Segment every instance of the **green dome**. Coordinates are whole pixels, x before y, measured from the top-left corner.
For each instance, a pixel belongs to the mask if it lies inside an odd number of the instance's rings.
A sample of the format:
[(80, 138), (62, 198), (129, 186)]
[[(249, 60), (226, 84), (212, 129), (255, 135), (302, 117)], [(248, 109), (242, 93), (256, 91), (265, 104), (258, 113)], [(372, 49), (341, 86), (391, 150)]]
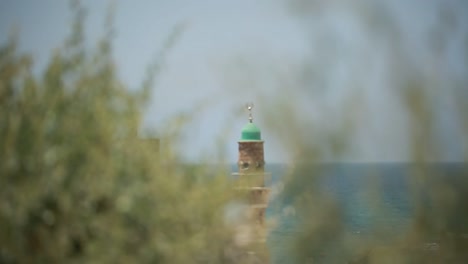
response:
[(247, 140), (261, 140), (261, 132), (259, 128), (252, 123), (247, 123), (242, 130), (241, 135), (241, 139), (242, 141)]

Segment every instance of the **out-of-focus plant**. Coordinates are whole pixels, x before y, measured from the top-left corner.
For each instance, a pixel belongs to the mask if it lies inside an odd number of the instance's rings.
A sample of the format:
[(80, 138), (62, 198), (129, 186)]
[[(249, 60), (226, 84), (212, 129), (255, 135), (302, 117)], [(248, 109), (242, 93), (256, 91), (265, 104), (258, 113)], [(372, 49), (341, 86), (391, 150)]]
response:
[[(240, 248), (233, 239), (233, 228), (225, 224), (224, 205), (230, 199), (232, 186), (226, 182), (225, 171), (206, 167), (191, 167), (183, 166), (169, 144), (161, 144), (165, 139), (140, 139), (138, 135), (144, 109), (151, 87), (160, 67), (158, 62), (151, 67), (141, 90), (129, 89), (120, 81), (115, 69), (112, 52), (112, 20), (108, 21), (106, 34), (93, 50), (85, 49), (83, 23), (86, 10), (75, 0), (72, 8), (75, 16), (71, 35), (62, 47), (55, 51), (42, 75), (36, 76), (31, 73), (33, 58), (18, 52), (14, 38), (0, 47), (0, 263), (71, 263), (75, 262), (98, 263), (248, 263), (247, 248)], [(175, 30), (161, 54), (165, 55), (175, 42), (180, 31)]]
[[(467, 121), (467, 76), (434, 72), (438, 67), (431, 68), (413, 60), (420, 57), (412, 54), (414, 47), (408, 44), (396, 14), (384, 1), (330, 2), (294, 0), (286, 2), (292, 6), (294, 15), (303, 19), (306, 29), (311, 28), (312, 58), (306, 61), (303, 66), (286, 72), (285, 78), (275, 72), (278, 84), (286, 80), (287, 93), (275, 102), (271, 96), (263, 103), (270, 113), (267, 117), (267, 130), (281, 140), (289, 153), (294, 153), (292, 169), (284, 178), (286, 182), (282, 197), (294, 206), (298, 221), (297, 232), (283, 238), (288, 242), (274, 241), (288, 247), (286, 254), (289, 258), (274, 262), (307, 263), (465, 263), (468, 259), (468, 218), (467, 212), (468, 174), (466, 147), (468, 138)], [(308, 100), (312, 104), (326, 99), (326, 93), (336, 87), (334, 78), (341, 77), (342, 70), (359, 75), (348, 85), (368, 85), (366, 78), (372, 79), (353, 64), (346, 64), (347, 60), (357, 63), (349, 57), (357, 56), (367, 63), (366, 57), (359, 48), (353, 53), (357, 45), (349, 47), (343, 44), (340, 34), (364, 39), (360, 44), (379, 46), (377, 50), (387, 55), (375, 59), (384, 59), (385, 69), (390, 77), (385, 85), (396, 98), (388, 98), (402, 107), (407, 121), (408, 150), (406, 171), (412, 209), (407, 230), (395, 232), (388, 231), (388, 227), (380, 225), (371, 226), (367, 234), (354, 234), (347, 229), (344, 209), (337, 197), (323, 189), (323, 180), (327, 174), (322, 163), (330, 155), (338, 160), (342, 153), (350, 154), (349, 149), (353, 139), (355, 121), (369, 118), (369, 123), (374, 121), (361, 109), (350, 111), (361, 104), (360, 98), (364, 93), (358, 94), (357, 99), (350, 96), (349, 104), (320, 108), (321, 122), (317, 122), (301, 103)], [(420, 48), (437, 58), (436, 54), (443, 54), (444, 47), (452, 47), (454, 41), (461, 47), (466, 44), (467, 28), (459, 21), (466, 21), (455, 14), (452, 9), (461, 2), (450, 6), (440, 3), (441, 10), (436, 19), (434, 28), (424, 36), (428, 43), (418, 43)], [(458, 141), (463, 151), (462, 162), (455, 164), (440, 164), (448, 147), (440, 136), (440, 115), (436, 112), (441, 109), (437, 96), (444, 94), (444, 88), (451, 99), (461, 133)], [(382, 189), (377, 170), (364, 179), (376, 179), (359, 189), (371, 194), (359, 202), (366, 205), (366, 209), (384, 219), (391, 208), (383, 202), (380, 194)], [(454, 32), (457, 25), (463, 31), (461, 41), (450, 39), (447, 32)], [(327, 109), (342, 109), (341, 117), (328, 114)], [(353, 17), (340, 25), (336, 20), (341, 17)], [(462, 57), (468, 55), (468, 50), (461, 48), (458, 55)], [(460, 59), (461, 68), (466, 70), (466, 59)], [(327, 130), (327, 125), (332, 122), (338, 124)], [(436, 59), (429, 61), (439, 66)], [(366, 127), (367, 122), (356, 123)], [(366, 68), (366, 63), (356, 65)]]

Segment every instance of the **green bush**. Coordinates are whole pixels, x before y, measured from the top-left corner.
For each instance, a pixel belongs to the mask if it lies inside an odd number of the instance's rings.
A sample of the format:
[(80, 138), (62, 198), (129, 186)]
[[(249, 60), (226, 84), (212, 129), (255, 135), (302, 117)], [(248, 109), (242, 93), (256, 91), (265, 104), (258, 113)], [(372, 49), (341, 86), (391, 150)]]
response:
[[(73, 9), (75, 16), (72, 33), (63, 46), (54, 52), (43, 74), (36, 76), (30, 71), (34, 59), (17, 51), (17, 44), (13, 39), (0, 48), (0, 263), (68, 263), (72, 262), (103, 263), (238, 263), (240, 251), (232, 240), (232, 228), (225, 225), (224, 206), (230, 196), (231, 185), (226, 182), (225, 170), (205, 168), (184, 168), (166, 143), (160, 145), (158, 139), (144, 140), (138, 137), (145, 104), (159, 66), (152, 66), (141, 90), (129, 89), (118, 79), (112, 56), (111, 27), (94, 50), (84, 48), (83, 20), (85, 11), (76, 2)], [(174, 43), (177, 33), (168, 37), (167, 50)], [(221, 177), (207, 177), (208, 174)]]

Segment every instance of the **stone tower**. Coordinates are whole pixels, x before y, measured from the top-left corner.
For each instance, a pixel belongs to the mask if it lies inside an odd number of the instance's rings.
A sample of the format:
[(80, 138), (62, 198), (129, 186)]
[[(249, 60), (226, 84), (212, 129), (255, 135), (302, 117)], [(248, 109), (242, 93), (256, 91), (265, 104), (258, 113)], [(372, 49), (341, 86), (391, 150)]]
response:
[(256, 226), (261, 228), (265, 227), (265, 214), (268, 203), (269, 188), (265, 187), (270, 179), (270, 174), (265, 172), (264, 147), (264, 142), (261, 138), (261, 131), (253, 122), (251, 111), (252, 109), (252, 105), (247, 105), (247, 109), (249, 110), (249, 121), (243, 128), (241, 132), (241, 137), (238, 143), (238, 172), (234, 173), (238, 178), (238, 185), (237, 189), (241, 190), (246, 196), (250, 210), (249, 214), (251, 219)]

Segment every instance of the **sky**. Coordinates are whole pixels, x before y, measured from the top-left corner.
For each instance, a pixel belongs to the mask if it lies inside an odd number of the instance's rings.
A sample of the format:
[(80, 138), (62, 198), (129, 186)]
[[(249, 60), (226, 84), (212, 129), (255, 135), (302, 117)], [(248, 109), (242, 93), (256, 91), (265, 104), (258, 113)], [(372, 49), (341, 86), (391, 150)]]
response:
[[(409, 160), (411, 142), (409, 113), (401, 98), (401, 89), (412, 75), (422, 76), (424, 89), (433, 108), (434, 137), (439, 151), (438, 161), (466, 161), (468, 141), (462, 122), (464, 116), (456, 106), (464, 97), (468, 99), (468, 5), (462, 1), (449, 0), (373, 1), (367, 0), (349, 1), (283, 0), (233, 1), (221, 0), (185, 1), (181, 0), (135, 1), (116, 0), (114, 52), (118, 72), (122, 80), (131, 87), (138, 87), (144, 77), (146, 69), (159, 55), (167, 37), (180, 25), (183, 29), (174, 46), (165, 54), (163, 68), (157, 79), (149, 108), (145, 116), (144, 126), (161, 132), (176, 115), (189, 112), (193, 117), (185, 129), (179, 147), (183, 156), (189, 161), (214, 160), (224, 154), (227, 161), (237, 161), (237, 142), (242, 128), (248, 121), (244, 105), (248, 102), (254, 102), (254, 121), (262, 130), (262, 136), (265, 141), (265, 159), (267, 163), (290, 161), (294, 154), (290, 147), (294, 139), (318, 141), (317, 147), (323, 149), (325, 161), (373, 162), (396, 162)], [(32, 53), (35, 59), (35, 69), (39, 72), (46, 64), (51, 52), (60, 45), (70, 32), (71, 14), (68, 1), (58, 0), (0, 0), (0, 42), (5, 42), (13, 28), (19, 29), (20, 50)], [(87, 43), (95, 43), (103, 33), (109, 1), (85, 0), (81, 2), (88, 11), (85, 27)], [(343, 130), (343, 121), (350, 112), (355, 114), (349, 127), (347, 150), (339, 155), (333, 154), (327, 140), (327, 135)], [(224, 142), (222, 150), (218, 149), (220, 141)]]

